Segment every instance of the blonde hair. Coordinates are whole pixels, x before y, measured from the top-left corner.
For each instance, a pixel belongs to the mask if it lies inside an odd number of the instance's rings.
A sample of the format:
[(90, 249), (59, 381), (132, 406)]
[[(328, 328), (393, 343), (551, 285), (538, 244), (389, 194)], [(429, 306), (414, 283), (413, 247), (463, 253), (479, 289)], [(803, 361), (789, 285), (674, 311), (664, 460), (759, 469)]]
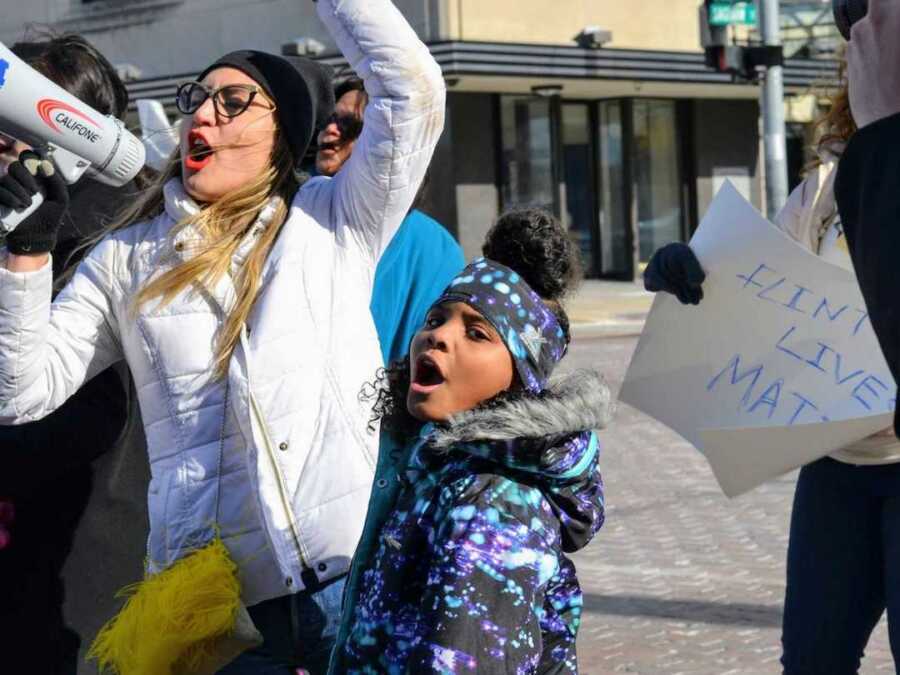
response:
[[(272, 155), (267, 168), (247, 184), (206, 205), (195, 214), (177, 223), (167, 235), (172, 239), (185, 228), (193, 227), (204, 236), (204, 246), (196, 255), (154, 278), (138, 292), (133, 304), (134, 311), (152, 300), (159, 300), (158, 307), (163, 307), (197, 282), (209, 288), (230, 271), (233, 256), (248, 230), (262, 209), (274, 198), (274, 212), (268, 227), (261, 233), (234, 279), (237, 301), (217, 333), (215, 348), (215, 374), (221, 378), (227, 374), (228, 362), (238, 342), (260, 287), (262, 268), (269, 252), (287, 216), (290, 203), (298, 187), (291, 153), (283, 134), (276, 125)], [(181, 179), (180, 151), (176, 151), (165, 169), (145, 191), (90, 243), (95, 244), (110, 233), (138, 222), (154, 218), (162, 213), (165, 207), (164, 186), (171, 179)]]

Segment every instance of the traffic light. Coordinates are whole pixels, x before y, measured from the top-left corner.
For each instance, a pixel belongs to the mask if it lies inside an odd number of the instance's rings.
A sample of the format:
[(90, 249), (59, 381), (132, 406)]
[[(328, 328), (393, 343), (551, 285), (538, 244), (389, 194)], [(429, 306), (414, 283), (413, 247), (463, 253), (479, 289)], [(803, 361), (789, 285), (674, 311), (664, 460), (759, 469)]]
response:
[(718, 45), (705, 48), (706, 58), (706, 66), (722, 73), (729, 73), (737, 77), (744, 79), (749, 79), (745, 62), (745, 48), (733, 45)]
[(706, 0), (700, 8), (700, 29), (701, 41), (706, 57), (706, 65), (718, 72), (731, 74), (733, 78), (749, 81), (756, 81), (759, 77), (758, 68), (782, 65), (783, 61), (782, 47), (757, 44), (739, 45), (729, 41), (728, 28), (733, 25), (755, 25), (757, 21), (756, 4), (740, 0)]

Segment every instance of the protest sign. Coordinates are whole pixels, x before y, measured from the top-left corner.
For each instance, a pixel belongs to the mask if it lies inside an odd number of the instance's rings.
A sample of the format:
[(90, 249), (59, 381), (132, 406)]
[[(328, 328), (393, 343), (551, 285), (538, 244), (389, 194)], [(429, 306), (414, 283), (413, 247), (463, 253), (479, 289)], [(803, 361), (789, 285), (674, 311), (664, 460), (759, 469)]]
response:
[(771, 479), (822, 457), (849, 444), (890, 427), (893, 421), (893, 413), (829, 422), (783, 426), (715, 429), (700, 429), (702, 449), (723, 492), (730, 497), (739, 495)]
[(690, 244), (707, 274), (700, 306), (682, 306), (674, 297), (661, 292), (654, 301), (619, 398), (671, 427), (705, 454), (726, 494), (732, 496), (889, 426), (897, 389), (879, 348), (854, 275), (811, 254), (763, 218), (729, 183), (716, 196)]

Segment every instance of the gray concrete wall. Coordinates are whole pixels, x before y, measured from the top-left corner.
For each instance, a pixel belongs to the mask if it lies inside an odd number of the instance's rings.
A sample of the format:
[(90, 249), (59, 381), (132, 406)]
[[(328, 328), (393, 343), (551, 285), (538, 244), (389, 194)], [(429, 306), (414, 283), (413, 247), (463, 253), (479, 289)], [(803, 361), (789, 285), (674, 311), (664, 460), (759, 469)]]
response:
[(723, 100), (695, 100), (693, 104), (694, 144), (698, 217), (702, 219), (714, 195), (714, 188), (730, 175), (738, 179), (736, 185), (745, 179), (739, 175), (742, 170), (747, 174), (750, 201), (758, 208), (762, 209), (763, 199), (762, 166), (759, 148), (759, 107), (757, 101)]
[[(3, 23), (0, 27), (0, 40), (7, 45), (22, 38), (27, 24), (46, 24), (55, 29), (83, 33), (115, 64), (129, 63), (137, 66), (144, 78), (199, 71), (220, 55), (236, 49), (251, 48), (278, 53), (282, 44), (300, 37), (314, 37), (333, 53), (336, 48), (315, 13), (315, 5), (309, 0), (265, 0), (253, 3), (230, 0), (98, 0), (86, 4), (78, 0), (30, 0), (23, 2), (8, 0), (4, 5)], [(428, 40), (437, 35), (440, 25), (440, 14), (437, 10), (438, 0), (395, 0), (396, 5), (423, 39)]]

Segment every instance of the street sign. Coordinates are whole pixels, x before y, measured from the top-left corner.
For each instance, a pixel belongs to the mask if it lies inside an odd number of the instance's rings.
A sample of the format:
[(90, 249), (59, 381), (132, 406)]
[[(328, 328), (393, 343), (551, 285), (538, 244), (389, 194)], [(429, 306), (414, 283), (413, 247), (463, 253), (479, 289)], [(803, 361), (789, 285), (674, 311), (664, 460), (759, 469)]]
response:
[(753, 2), (741, 2), (714, 2), (709, 5), (709, 23), (713, 26), (724, 26), (737, 24), (744, 25), (757, 25), (757, 5)]

